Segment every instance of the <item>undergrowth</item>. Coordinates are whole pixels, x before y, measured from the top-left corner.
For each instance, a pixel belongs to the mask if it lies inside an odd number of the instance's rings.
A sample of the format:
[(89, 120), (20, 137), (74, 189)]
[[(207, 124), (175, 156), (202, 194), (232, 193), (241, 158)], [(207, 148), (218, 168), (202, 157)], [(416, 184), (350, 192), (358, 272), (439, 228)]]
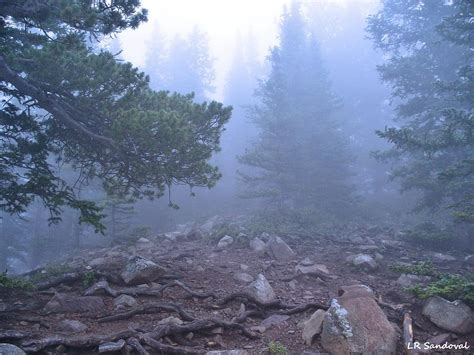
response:
[(0, 273), (0, 287), (11, 289), (17, 289), (30, 290), (34, 289), (34, 285), (30, 281), (15, 277), (11, 277), (6, 274), (6, 272), (2, 272), (4, 273)]
[(271, 341), (268, 346), (268, 350), (269, 354), (274, 355), (286, 355), (288, 352), (286, 347), (281, 343), (277, 341)]

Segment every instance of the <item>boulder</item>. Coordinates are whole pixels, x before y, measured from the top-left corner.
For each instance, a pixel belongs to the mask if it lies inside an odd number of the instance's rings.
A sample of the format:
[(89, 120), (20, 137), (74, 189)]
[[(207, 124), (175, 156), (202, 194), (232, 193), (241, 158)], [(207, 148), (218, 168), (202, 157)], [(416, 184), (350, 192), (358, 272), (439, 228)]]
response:
[(217, 245), (217, 248), (220, 249), (224, 249), (230, 246), (234, 241), (232, 237), (228, 235), (226, 235), (220, 239)]
[(256, 278), (251, 284), (246, 287), (246, 291), (251, 295), (255, 297), (259, 302), (265, 303), (273, 301), (276, 299), (276, 296), (273, 289), (263, 274), (259, 274)]
[(64, 294), (57, 294), (45, 305), (45, 311), (52, 313), (64, 312), (79, 313), (101, 313), (105, 309), (105, 305), (101, 297), (95, 296), (75, 296)]
[(0, 343), (0, 354), (3, 355), (26, 355), (26, 354), (23, 350), (16, 346), (12, 344), (4, 343)]
[(130, 258), (124, 270), (121, 275), (125, 283), (131, 285), (135, 285), (152, 282), (156, 280), (165, 274), (166, 270), (164, 268), (150, 260), (140, 256), (135, 256)]
[(119, 341), (113, 342), (109, 342), (101, 344), (100, 344), (98, 349), (99, 353), (110, 352), (117, 352), (123, 349), (126, 343), (125, 340), (121, 339), (117, 340)]
[(58, 330), (67, 332), (76, 333), (82, 332), (88, 329), (88, 326), (80, 321), (74, 320), (65, 319), (65, 320), (60, 321), (57, 325)]
[(134, 307), (138, 305), (138, 303), (135, 298), (129, 295), (122, 294), (114, 299), (114, 305), (116, 309), (124, 309), (128, 307)]
[(366, 270), (374, 270), (378, 268), (378, 266), (374, 259), (369, 255), (365, 254), (357, 254), (352, 261), (353, 265), (359, 268), (362, 268)]
[(332, 300), (331, 305), (324, 317), (321, 336), (321, 343), (325, 350), (333, 354), (368, 353), (396, 353), (398, 337), (397, 331), (389, 321), (374, 299), (373, 293), (371, 289), (363, 285), (355, 285), (341, 288), (342, 295)]
[(423, 307), (422, 314), (439, 327), (446, 330), (461, 334), (466, 334), (474, 330), (474, 313), (469, 306), (458, 300), (451, 302), (438, 296), (434, 296), (427, 301)]
[(295, 252), (278, 236), (274, 236), (269, 239), (267, 246), (271, 256), (278, 261), (289, 261), (295, 258), (296, 256)]
[(324, 310), (318, 309), (311, 316), (308, 320), (304, 322), (304, 326), (302, 334), (302, 337), (306, 345), (311, 346), (314, 336), (321, 333), (323, 320), (324, 320), (325, 312)]
[(266, 244), (259, 238), (257, 237), (250, 241), (250, 247), (253, 251), (258, 253), (262, 253), (262, 254), (266, 252), (267, 248)]
[(236, 281), (244, 283), (249, 283), (253, 281), (254, 279), (251, 275), (241, 272), (243, 273), (236, 273), (233, 277)]

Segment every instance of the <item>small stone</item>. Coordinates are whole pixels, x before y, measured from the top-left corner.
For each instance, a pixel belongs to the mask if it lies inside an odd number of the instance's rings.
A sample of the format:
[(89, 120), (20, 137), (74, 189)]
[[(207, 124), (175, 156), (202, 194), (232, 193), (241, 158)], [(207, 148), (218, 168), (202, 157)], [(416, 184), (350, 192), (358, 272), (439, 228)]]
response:
[(249, 268), (249, 266), (245, 264), (240, 264), (240, 267), (242, 271), (247, 271)]
[(314, 264), (314, 262), (310, 259), (307, 257), (306, 257), (298, 263), (303, 266), (310, 266)]
[(266, 245), (260, 238), (256, 237), (250, 243), (250, 247), (254, 252), (262, 254), (265, 253), (266, 249), (267, 249)]
[(273, 326), (278, 325), (282, 323), (287, 321), (290, 317), (287, 315), (279, 315), (275, 314), (277, 315), (272, 315), (263, 320), (260, 325), (268, 329)]
[(259, 274), (255, 280), (250, 285), (246, 287), (247, 292), (254, 296), (259, 302), (265, 303), (270, 302), (276, 299), (276, 296), (273, 289), (263, 274)]
[(246, 273), (236, 273), (233, 277), (236, 281), (244, 283), (249, 283), (253, 281), (254, 279), (252, 276)]
[(57, 325), (58, 330), (74, 333), (77, 333), (82, 332), (88, 329), (87, 325), (79, 321), (75, 320), (70, 320), (67, 319), (60, 321)]
[(138, 305), (138, 303), (135, 298), (129, 295), (122, 294), (114, 299), (114, 304), (116, 309), (131, 307), (134, 307)]
[(183, 323), (184, 322), (180, 319), (172, 316), (165, 318), (157, 322), (157, 325), (182, 325)]
[(280, 261), (289, 261), (295, 258), (296, 256), (295, 252), (287, 245), (287, 243), (277, 236), (273, 236), (275, 237), (271, 237), (267, 244), (268, 249), (271, 255), (275, 260)]
[(374, 259), (369, 255), (365, 254), (360, 254), (355, 256), (352, 262), (354, 266), (369, 270), (374, 270), (378, 268), (378, 266)]
[(220, 239), (217, 245), (218, 250), (219, 249), (223, 249), (229, 247), (234, 241), (232, 237), (228, 235), (226, 235)]
[(166, 270), (164, 268), (150, 260), (140, 256), (135, 256), (130, 258), (124, 270), (121, 275), (125, 283), (130, 285), (134, 285), (146, 283), (151, 282), (156, 280), (165, 274)]

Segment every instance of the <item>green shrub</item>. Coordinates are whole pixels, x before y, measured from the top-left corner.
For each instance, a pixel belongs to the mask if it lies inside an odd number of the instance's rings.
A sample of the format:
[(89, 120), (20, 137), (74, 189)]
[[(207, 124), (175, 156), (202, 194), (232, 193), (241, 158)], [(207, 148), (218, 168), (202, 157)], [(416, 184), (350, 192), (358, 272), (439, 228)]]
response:
[(424, 287), (418, 285), (410, 288), (408, 290), (420, 298), (425, 299), (436, 295), (452, 301), (452, 300), (459, 299), (469, 302), (474, 302), (474, 278), (471, 276), (467, 278), (459, 275), (447, 274), (443, 275), (437, 280)]
[(82, 280), (84, 287), (90, 287), (96, 280), (96, 275), (94, 271), (88, 271), (84, 273)]
[(413, 265), (406, 265), (396, 264), (389, 267), (394, 271), (403, 274), (412, 274), (422, 276), (437, 276), (438, 274), (437, 270), (434, 267), (430, 261), (421, 261), (423, 262), (418, 262)]
[(268, 350), (269, 354), (274, 355), (286, 355), (287, 353), (287, 348), (281, 343), (277, 341), (271, 341), (268, 346)]
[(416, 225), (412, 230), (406, 230), (402, 232), (403, 238), (412, 243), (424, 246), (437, 248), (441, 247), (446, 246), (451, 242), (455, 234), (451, 232), (448, 228), (440, 228), (433, 223), (427, 222)]
[(19, 289), (30, 290), (34, 289), (34, 286), (30, 281), (19, 278), (14, 277), (10, 277), (4, 272), (5, 273), (0, 273), (0, 287), (12, 289)]

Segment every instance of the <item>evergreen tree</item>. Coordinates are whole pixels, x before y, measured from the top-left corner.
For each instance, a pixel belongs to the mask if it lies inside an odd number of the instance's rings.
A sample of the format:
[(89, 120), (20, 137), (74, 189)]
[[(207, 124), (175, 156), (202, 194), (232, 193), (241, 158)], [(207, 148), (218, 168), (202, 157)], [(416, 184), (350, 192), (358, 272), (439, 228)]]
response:
[(377, 134), (394, 145), (391, 151), (383, 153), (379, 157), (393, 160), (397, 165), (393, 172), (393, 177), (401, 180), (403, 190), (414, 190), (420, 193), (419, 208), (434, 211), (450, 210), (458, 217), (473, 223), (474, 193), (474, 97), (472, 51), (474, 43), (474, 25), (472, 21), (474, 6), (472, 1), (456, 0), (450, 2), (434, 1), (424, 2), (412, 0), (386, 0), (380, 12), (370, 18), (368, 30), (375, 45), (389, 56), (389, 60), (379, 68), (383, 80), (391, 85), (396, 104), (399, 127), (391, 127)]
[(111, 52), (94, 50), (88, 43), (128, 28), (135, 28), (146, 19), (146, 11), (140, 8), (139, 0), (93, 1), (83, 0), (65, 1), (61, 0), (39, 1), (20, 0), (0, 2), (0, 89), (1, 97), (0, 120), (0, 207), (10, 213), (21, 213), (36, 199), (40, 199), (50, 212), (50, 221), (58, 223), (63, 207), (70, 207), (81, 211), (80, 221), (91, 223), (98, 229), (102, 229), (100, 210), (94, 202), (78, 198), (73, 188), (58, 176), (58, 168), (49, 160), (53, 155), (59, 162), (67, 161), (83, 176), (100, 176), (106, 185), (124, 189), (135, 197), (162, 197), (167, 186), (175, 184), (212, 187), (220, 176), (217, 168), (207, 163), (213, 152), (219, 149), (219, 139), (223, 126), (229, 118), (231, 110), (216, 102), (200, 105), (194, 103), (191, 96), (152, 91), (148, 84), (148, 78), (129, 63), (119, 63)]
[(340, 128), (341, 124), (334, 115), (339, 105), (338, 100), (332, 92), (328, 76), (324, 69), (317, 40), (307, 29), (298, 4), (293, 3), (289, 11), (285, 9), (280, 28), (280, 42), (271, 52), (269, 58), (271, 70), (268, 78), (262, 82), (258, 91), (259, 104), (252, 110), (251, 117), (259, 129), (259, 136), (253, 147), (240, 158), (241, 162), (253, 170), (241, 174), (249, 189), (248, 196), (270, 198), (273, 205), (295, 209), (307, 208), (337, 214), (342, 213), (350, 205), (352, 189), (348, 182), (350, 157), (347, 151), (347, 142)]

